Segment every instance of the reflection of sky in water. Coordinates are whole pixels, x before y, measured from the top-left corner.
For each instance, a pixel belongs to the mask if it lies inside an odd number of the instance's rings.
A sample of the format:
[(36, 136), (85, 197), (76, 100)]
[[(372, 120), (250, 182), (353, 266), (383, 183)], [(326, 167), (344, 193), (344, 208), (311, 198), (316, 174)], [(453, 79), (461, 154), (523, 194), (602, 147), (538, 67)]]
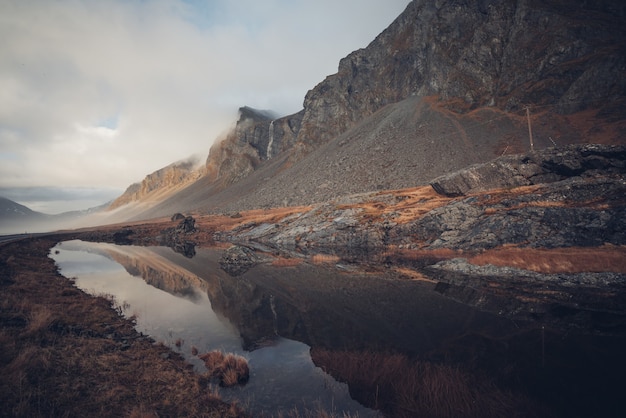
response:
[[(347, 385), (338, 382), (315, 366), (310, 357), (308, 345), (288, 339), (278, 338), (274, 345), (250, 352), (243, 352), (239, 332), (225, 319), (216, 315), (213, 311), (206, 292), (198, 289), (192, 300), (173, 295), (148, 284), (140, 277), (131, 275), (107, 254), (112, 251), (134, 257), (143, 254), (150, 260), (157, 258), (161, 264), (168, 261), (145, 248), (117, 246), (110, 244), (70, 241), (59, 244), (50, 253), (64, 276), (75, 278), (78, 287), (92, 294), (99, 295), (104, 294), (113, 295), (118, 306), (122, 306), (126, 316), (136, 315), (137, 330), (180, 351), (198, 370), (203, 370), (202, 362), (191, 354), (191, 346), (195, 346), (201, 352), (217, 349), (242, 355), (248, 358), (251, 370), (251, 378), (248, 384), (240, 388), (220, 390), (225, 399), (238, 399), (253, 412), (275, 413), (279, 408), (286, 412), (303, 405), (311, 409), (321, 408), (328, 411), (357, 413), (361, 416), (370, 416), (373, 412), (362, 407), (349, 397)], [(179, 338), (183, 343), (179, 349), (174, 345)]]

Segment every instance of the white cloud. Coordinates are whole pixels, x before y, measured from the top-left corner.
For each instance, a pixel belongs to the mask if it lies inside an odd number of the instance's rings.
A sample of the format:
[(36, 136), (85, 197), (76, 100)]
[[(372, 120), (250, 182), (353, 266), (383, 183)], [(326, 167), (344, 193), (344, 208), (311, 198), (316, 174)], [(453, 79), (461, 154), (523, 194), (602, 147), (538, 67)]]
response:
[(272, 109), (286, 115), (300, 110), (306, 91), (337, 70), (338, 60), (356, 48), (364, 47), (404, 9), (409, 0), (269, 1), (153, 0), (149, 1), (41, 0), (4, 0), (0, 7), (0, 187), (21, 186), (112, 187), (122, 189), (153, 171), (195, 153), (207, 154), (213, 140), (233, 122), (237, 108), (244, 105)]

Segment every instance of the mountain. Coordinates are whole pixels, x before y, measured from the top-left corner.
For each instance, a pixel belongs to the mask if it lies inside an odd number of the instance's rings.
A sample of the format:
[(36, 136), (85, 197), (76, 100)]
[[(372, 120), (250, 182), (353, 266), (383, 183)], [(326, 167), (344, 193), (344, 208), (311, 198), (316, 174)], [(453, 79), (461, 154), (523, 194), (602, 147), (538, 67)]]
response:
[(187, 159), (173, 163), (146, 176), (142, 181), (131, 185), (126, 189), (124, 193), (107, 206), (108, 211), (113, 211), (117, 209), (122, 208), (121, 212), (109, 217), (112, 219), (127, 216), (128, 210), (135, 211), (138, 208), (123, 208), (130, 204), (131, 207), (135, 204), (140, 204), (143, 209), (148, 208), (156, 204), (166, 196), (171, 195), (180, 190), (185, 186), (200, 178), (204, 174), (205, 170), (201, 165), (198, 157), (192, 156)]
[(39, 220), (44, 218), (49, 215), (34, 211), (27, 207), (4, 197), (0, 197), (0, 219), (5, 222), (15, 220)]
[(0, 234), (8, 234), (23, 233), (24, 231), (33, 232), (40, 232), (66, 228), (73, 228), (88, 225), (92, 223), (93, 216), (102, 216), (101, 213), (110, 207), (111, 202), (95, 207), (83, 210), (78, 210), (52, 215), (34, 211), (27, 207), (4, 197), (0, 197)]
[(41, 225), (49, 220), (51, 216), (38, 212), (34, 211), (27, 207), (4, 197), (0, 197), (0, 234), (5, 234), (22, 233), (25, 231), (32, 231), (36, 229)]
[[(351, 193), (413, 186), (428, 183), (432, 178), (503, 155), (574, 143), (626, 144), (626, 6), (620, 1), (482, 1), (474, 2), (413, 0), (402, 14), (367, 47), (353, 52), (340, 61), (337, 73), (329, 76), (306, 94), (303, 111), (276, 119), (270, 112), (241, 107), (237, 125), (225, 138), (212, 146), (203, 173), (195, 179), (160, 187), (159, 200), (135, 194), (134, 219), (167, 215), (179, 211), (197, 210), (214, 212), (321, 202)], [(150, 199), (150, 205), (139, 206)]]

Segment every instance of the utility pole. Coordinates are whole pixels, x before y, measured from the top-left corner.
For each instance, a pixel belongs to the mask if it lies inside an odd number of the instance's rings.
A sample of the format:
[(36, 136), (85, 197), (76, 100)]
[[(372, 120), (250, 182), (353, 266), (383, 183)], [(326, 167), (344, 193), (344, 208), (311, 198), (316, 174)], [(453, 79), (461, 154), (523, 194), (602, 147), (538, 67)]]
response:
[(529, 110), (529, 106), (526, 106), (525, 109), (526, 109), (526, 113), (528, 126), (529, 137), (530, 145), (531, 152), (534, 151), (534, 147), (532, 130), (530, 116)]

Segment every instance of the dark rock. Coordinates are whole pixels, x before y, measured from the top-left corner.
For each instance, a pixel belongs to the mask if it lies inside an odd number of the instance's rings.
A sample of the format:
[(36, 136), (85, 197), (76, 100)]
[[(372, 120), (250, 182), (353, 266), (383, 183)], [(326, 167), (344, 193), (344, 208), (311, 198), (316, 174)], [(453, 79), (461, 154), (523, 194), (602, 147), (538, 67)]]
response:
[(233, 276), (238, 276), (243, 274), (248, 270), (259, 262), (259, 258), (252, 249), (243, 246), (237, 245), (229, 248), (224, 252), (219, 262), (221, 268), (229, 274)]
[(180, 213), (175, 213), (171, 218), (172, 221), (176, 221), (180, 220), (185, 219), (185, 217), (184, 215)]
[(430, 183), (434, 190), (440, 194), (452, 197), (461, 196), (497, 188), (507, 188), (560, 181), (566, 178), (601, 171), (605, 174), (620, 173), (625, 173), (626, 146), (615, 146), (588, 144), (586, 145), (573, 145), (561, 148), (553, 148), (526, 154), (522, 156), (505, 156), (484, 164), (477, 164), (450, 174), (439, 177)]
[[(459, 258), (439, 262), (424, 269), (429, 275), (440, 282), (435, 290), (462, 302), (484, 310), (513, 317), (529, 319), (528, 315), (549, 315), (554, 306), (571, 308), (577, 311), (583, 310), (607, 312), (623, 312), (626, 293), (626, 275), (608, 272), (598, 272), (546, 274), (510, 267), (504, 267), (489, 265), (480, 266), (472, 264), (463, 258)], [(607, 292), (614, 292), (614, 296), (607, 297)], [(494, 293), (493, 289), (495, 284), (498, 292)]]
[(188, 216), (182, 220), (176, 228), (177, 233), (178, 232), (187, 233), (191, 233), (195, 231), (195, 220), (192, 216)]
[[(413, 222), (408, 231), (415, 240), (428, 244), (431, 248), (486, 249), (508, 244), (536, 247), (598, 246), (607, 243), (618, 245), (626, 245), (626, 200), (626, 185), (623, 179), (592, 178), (588, 180), (578, 177), (544, 185), (534, 193), (515, 195), (496, 204), (490, 204), (474, 197), (464, 199), (433, 210), (423, 217)], [(606, 202), (606, 206), (589, 206), (590, 201)]]
[(168, 244), (169, 247), (173, 249), (174, 251), (183, 255), (188, 258), (192, 258), (197, 254), (195, 249), (196, 245), (194, 241), (185, 241), (181, 242), (175, 241)]
[(130, 245), (132, 244), (132, 240), (128, 237), (134, 233), (131, 229), (124, 229), (124, 230), (116, 232), (113, 235), (113, 242), (118, 245)]

